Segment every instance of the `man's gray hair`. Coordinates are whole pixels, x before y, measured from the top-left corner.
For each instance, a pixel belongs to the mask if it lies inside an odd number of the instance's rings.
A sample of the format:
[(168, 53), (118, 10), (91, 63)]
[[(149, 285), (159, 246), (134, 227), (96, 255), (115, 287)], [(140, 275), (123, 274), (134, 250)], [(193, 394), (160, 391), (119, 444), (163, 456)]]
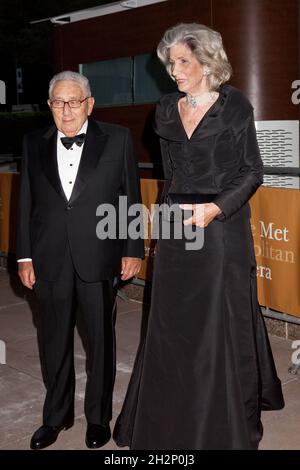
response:
[(91, 91), (89, 81), (86, 77), (76, 72), (70, 71), (64, 71), (54, 75), (49, 84), (49, 98), (51, 99), (53, 89), (55, 85), (58, 81), (67, 80), (72, 80), (78, 83), (86, 93), (86, 96), (90, 97), (91, 95)]
[(200, 63), (209, 69), (209, 75), (206, 76), (210, 90), (215, 90), (223, 83), (229, 80), (232, 73), (232, 69), (223, 46), (221, 34), (203, 25), (195, 23), (182, 23), (168, 29), (165, 33), (157, 48), (157, 52), (158, 56), (165, 66), (170, 76), (172, 77), (170, 64), (169, 60), (170, 48), (178, 44), (184, 44), (190, 49)]

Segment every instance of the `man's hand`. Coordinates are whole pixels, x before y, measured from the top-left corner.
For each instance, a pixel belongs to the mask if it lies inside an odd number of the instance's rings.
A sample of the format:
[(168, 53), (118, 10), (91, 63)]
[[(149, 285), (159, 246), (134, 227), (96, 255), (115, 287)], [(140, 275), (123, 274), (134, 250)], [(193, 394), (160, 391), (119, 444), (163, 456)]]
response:
[(32, 262), (30, 261), (25, 261), (23, 262), (19, 262), (18, 265), (18, 274), (20, 278), (23, 285), (28, 288), (32, 290), (33, 286), (34, 285), (36, 280)]
[(142, 262), (140, 258), (130, 257), (124, 257), (122, 258), (121, 271), (121, 279), (123, 280), (127, 280), (137, 275), (139, 272), (141, 268), (141, 262)]
[(217, 205), (213, 203), (208, 203), (204, 204), (181, 204), (179, 207), (184, 210), (188, 210), (193, 211), (193, 216), (183, 221), (184, 225), (192, 224), (202, 228), (207, 227), (214, 218), (221, 213), (221, 209)]

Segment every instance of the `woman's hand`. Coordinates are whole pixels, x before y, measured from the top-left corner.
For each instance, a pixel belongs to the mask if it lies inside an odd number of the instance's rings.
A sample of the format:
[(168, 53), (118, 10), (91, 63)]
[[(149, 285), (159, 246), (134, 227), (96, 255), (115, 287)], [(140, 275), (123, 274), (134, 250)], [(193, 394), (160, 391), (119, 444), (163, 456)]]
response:
[(202, 228), (207, 227), (212, 220), (223, 211), (214, 203), (207, 203), (205, 204), (182, 204), (178, 206), (184, 210), (188, 210), (193, 211), (193, 216), (183, 221), (184, 225), (188, 225), (192, 224)]
[(127, 280), (137, 275), (141, 269), (141, 265), (142, 261), (140, 258), (130, 257), (123, 257), (122, 259), (121, 272), (121, 279), (123, 280)]

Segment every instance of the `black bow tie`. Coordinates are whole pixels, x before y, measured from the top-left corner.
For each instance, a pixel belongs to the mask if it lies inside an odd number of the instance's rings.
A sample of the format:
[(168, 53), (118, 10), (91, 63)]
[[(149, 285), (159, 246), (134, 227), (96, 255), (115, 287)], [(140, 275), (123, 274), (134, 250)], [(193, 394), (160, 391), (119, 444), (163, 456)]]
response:
[(86, 134), (84, 133), (71, 137), (62, 137), (61, 140), (62, 143), (66, 149), (70, 149), (72, 147), (73, 143), (75, 143), (79, 146), (83, 146), (82, 145), (85, 139)]

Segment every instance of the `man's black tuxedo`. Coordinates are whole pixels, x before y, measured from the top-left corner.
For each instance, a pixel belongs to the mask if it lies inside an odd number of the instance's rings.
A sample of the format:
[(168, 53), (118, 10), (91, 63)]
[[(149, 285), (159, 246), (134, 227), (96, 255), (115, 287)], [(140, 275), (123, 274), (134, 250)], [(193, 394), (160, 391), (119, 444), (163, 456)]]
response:
[(89, 120), (88, 129), (75, 184), (69, 201), (67, 201), (60, 182), (58, 171), (56, 150), (57, 146), (57, 131), (55, 125), (45, 130), (33, 132), (25, 137), (24, 142), (22, 182), (21, 187), (19, 228), (17, 258), (32, 258), (36, 276), (41, 279), (51, 281), (55, 280), (60, 272), (67, 243), (69, 244), (76, 271), (83, 280), (93, 282), (111, 278), (118, 273), (121, 256), (143, 257), (143, 244), (141, 240), (99, 240), (96, 235), (96, 226), (99, 219), (96, 215), (96, 209), (102, 203), (109, 203), (118, 206), (118, 197), (122, 194), (127, 196), (129, 205), (140, 201), (137, 171), (129, 129), (120, 126)]
[(39, 335), (41, 342), (47, 392), (43, 414), (43, 424), (58, 427), (73, 419), (74, 411), (75, 376), (73, 350), (75, 314), (74, 299), (80, 304), (87, 330), (87, 381), (85, 399), (85, 412), (88, 423), (107, 425), (112, 417), (112, 395), (115, 371), (114, 321), (115, 317), (115, 291), (113, 279), (120, 271), (121, 256), (143, 258), (143, 240), (99, 240), (96, 235), (96, 226), (100, 219), (96, 215), (97, 207), (102, 203), (109, 203), (118, 206), (118, 196), (127, 195), (129, 205), (140, 202), (139, 182), (129, 129), (119, 126), (90, 120), (76, 179), (70, 199), (66, 199), (59, 176), (57, 160), (57, 131), (56, 126), (27, 135), (24, 140), (24, 155), (20, 199), (20, 208), (18, 242), (18, 259), (32, 258), (36, 280), (34, 288), (40, 309)]

